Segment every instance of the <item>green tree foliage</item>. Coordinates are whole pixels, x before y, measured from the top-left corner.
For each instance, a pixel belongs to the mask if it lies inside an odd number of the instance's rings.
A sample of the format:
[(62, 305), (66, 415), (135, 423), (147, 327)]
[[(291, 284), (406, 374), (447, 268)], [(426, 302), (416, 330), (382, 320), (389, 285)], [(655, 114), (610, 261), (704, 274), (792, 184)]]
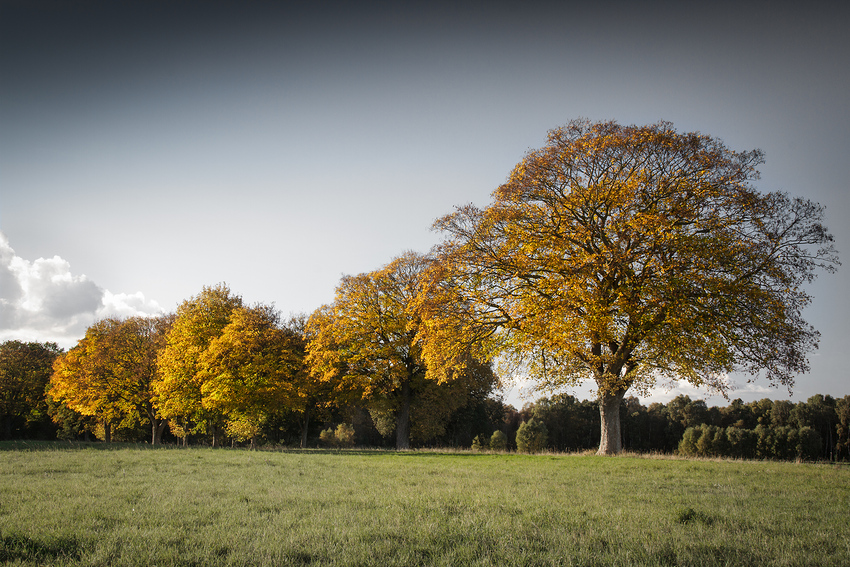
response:
[(558, 394), (549, 398), (544, 397), (536, 401), (533, 406), (532, 414), (535, 419), (545, 424), (548, 434), (548, 442), (555, 450), (564, 451), (583, 449), (591, 445), (594, 441), (598, 444), (599, 426), (599, 419), (598, 406), (592, 402), (578, 400), (573, 396), (566, 394)]
[(0, 343), (0, 434), (0, 438), (7, 439), (23, 434), (35, 424), (46, 421), (48, 407), (44, 395), (45, 388), (51, 375), (54, 361), (63, 351), (54, 343), (46, 343), (11, 341)]
[(541, 386), (559, 388), (592, 379), (598, 390), (601, 422), (600, 455), (621, 450), (620, 403), (629, 389), (647, 390), (661, 375), (724, 391), (724, 376), (731, 372), (763, 373), (770, 382), (792, 387), (794, 375), (809, 370), (805, 354), (817, 345), (818, 335), (801, 316), (810, 299), (803, 286), (821, 269), (832, 271), (838, 263), (831, 236), (822, 224), (823, 208), (814, 202), (777, 193), (760, 194), (751, 184), (763, 159), (761, 151), (735, 152), (718, 140), (698, 133), (679, 134), (666, 122), (642, 127), (578, 120), (550, 132), (546, 146), (528, 153), (494, 195), (494, 203), (482, 210), (469, 204), (435, 223), (448, 236), (440, 251), (444, 292), (459, 300), (437, 304), (444, 309), (431, 317), (446, 322), (429, 326), (432, 348), (425, 357), (438, 356), (446, 347), (486, 338), (482, 345), (487, 358), (499, 355), (538, 379)]
[(796, 428), (785, 426), (769, 427), (760, 424), (753, 430), (730, 427), (725, 429), (714, 425), (705, 424), (687, 428), (678, 447), (678, 453), (684, 456), (750, 458), (786, 460), (816, 460), (819, 456), (821, 448), (821, 439), (811, 427)]
[(518, 452), (535, 453), (544, 450), (548, 444), (548, 432), (546, 426), (542, 421), (532, 418), (532, 419), (520, 425), (516, 435), (516, 441)]
[(506, 434), (500, 430), (495, 430), (489, 440), (489, 446), (491, 450), (496, 451), (503, 451), (507, 450), (508, 446), (508, 440)]
[(838, 415), (836, 409), (836, 400), (831, 396), (818, 394), (811, 397), (804, 403), (797, 404), (790, 412), (790, 423), (797, 428), (810, 427), (823, 439), (824, 443), (821, 458), (831, 460), (836, 457), (833, 453), (835, 449), (838, 420)]
[(172, 320), (169, 315), (155, 318), (135, 317), (124, 319), (104, 319), (92, 325), (76, 346), (56, 361), (49, 389), (49, 395), (52, 399), (85, 416), (95, 417), (102, 426), (104, 439), (111, 440), (113, 427), (133, 428), (143, 424), (150, 428), (152, 444), (159, 444), (165, 423), (153, 402), (153, 384), (158, 377), (157, 356), (164, 345), (164, 341)]
[(836, 429), (836, 451), (835, 456), (836, 460), (846, 460), (850, 459), (850, 395), (847, 395), (837, 400), (836, 405), (837, 422)]

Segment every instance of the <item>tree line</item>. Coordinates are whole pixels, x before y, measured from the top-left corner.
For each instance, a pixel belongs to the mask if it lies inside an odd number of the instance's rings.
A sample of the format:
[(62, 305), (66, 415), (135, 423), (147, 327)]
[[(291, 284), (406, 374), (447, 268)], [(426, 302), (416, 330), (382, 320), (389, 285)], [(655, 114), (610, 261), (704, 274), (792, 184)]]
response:
[[(743, 371), (791, 388), (796, 376), (809, 371), (807, 353), (817, 347), (819, 335), (801, 316), (810, 299), (805, 287), (822, 271), (833, 272), (840, 263), (820, 204), (776, 192), (762, 193), (752, 185), (765, 158), (760, 150), (734, 151), (715, 138), (695, 132), (679, 133), (667, 121), (647, 126), (623, 126), (613, 121), (576, 120), (550, 131), (545, 146), (528, 153), (493, 194), (493, 203), (482, 209), (467, 204), (434, 222), (445, 238), (429, 255), (407, 252), (375, 271), (342, 278), (333, 303), (285, 322), (271, 305), (246, 305), (222, 283), (182, 303), (172, 316), (97, 321), (75, 347), (56, 358), (48, 387), (49, 403), (70, 412), (61, 429), (74, 430), (74, 423), (94, 420), (106, 440), (119, 430), (147, 425), (153, 444), (166, 432), (183, 440), (203, 438), (218, 446), (225, 438), (256, 442), (273, 423), (295, 420), (301, 423), (301, 443), (306, 445), (312, 424), (343, 408), (359, 408), (382, 437), (394, 437), (396, 448), (431, 442), (450, 434), (449, 424), (494, 390), (499, 374), (528, 376), (541, 388), (557, 391), (591, 380), (595, 385), (599, 418), (598, 454), (614, 454), (628, 446), (621, 409), (629, 391), (647, 391), (664, 377), (727, 391), (726, 374)], [(725, 432), (701, 430), (694, 444), (709, 453), (750, 446)], [(800, 431), (784, 440), (808, 446), (811, 435)], [(341, 444), (346, 433), (325, 435)]]
[[(113, 401), (102, 405), (101, 413), (82, 413), (56, 400), (54, 376), (66, 363), (58, 362), (69, 355), (52, 343), (28, 343), (9, 341), (0, 344), (0, 424), (3, 438), (89, 440), (148, 442), (157, 434), (156, 442), (185, 443), (191, 438), (193, 443), (211, 445), (247, 443), (312, 447), (394, 447), (396, 439), (393, 420), (382, 419), (386, 401), (374, 405), (352, 396), (351, 392), (334, 400), (315, 389), (310, 403), (314, 420), (305, 419), (308, 405), (267, 404), (271, 410), (255, 429), (245, 430), (241, 412), (230, 425), (195, 427), (183, 420), (168, 428), (147, 403), (131, 403), (132, 387), (121, 395), (118, 371), (111, 388), (101, 392), (99, 399)], [(691, 456), (794, 460), (850, 460), (850, 394), (838, 399), (818, 394), (800, 402), (764, 399), (748, 403), (736, 398), (726, 406), (709, 406), (703, 401), (681, 394), (666, 404), (658, 402), (645, 406), (635, 397), (624, 398), (620, 406), (623, 448), (630, 451), (667, 453)], [(495, 450), (578, 452), (597, 448), (600, 435), (600, 415), (597, 400), (580, 400), (566, 393), (540, 398), (517, 409), (493, 394), (492, 386), (468, 392), (465, 404), (447, 412), (437, 429), (430, 420), (415, 427), (414, 445)], [(175, 319), (174, 315), (160, 318), (123, 320), (130, 329), (154, 329)], [(286, 322), (287, 333), (297, 336), (304, 320)], [(96, 324), (89, 330), (123, 326), (111, 320)], [(435, 401), (417, 401), (427, 410)], [(162, 327), (153, 336), (162, 339)]]

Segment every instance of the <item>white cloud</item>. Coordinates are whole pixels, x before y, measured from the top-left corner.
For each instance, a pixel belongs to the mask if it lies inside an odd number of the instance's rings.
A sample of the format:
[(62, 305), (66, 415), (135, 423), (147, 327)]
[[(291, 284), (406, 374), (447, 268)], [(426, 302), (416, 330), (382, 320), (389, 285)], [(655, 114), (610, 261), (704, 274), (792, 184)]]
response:
[(73, 346), (92, 323), (101, 318), (156, 315), (164, 310), (154, 301), (146, 299), (140, 291), (134, 294), (114, 294), (100, 287), (84, 275), (74, 275), (68, 262), (57, 255), (50, 259), (41, 258), (30, 262), (16, 255), (4, 234), (0, 233), (0, 340), (53, 341), (65, 347)]

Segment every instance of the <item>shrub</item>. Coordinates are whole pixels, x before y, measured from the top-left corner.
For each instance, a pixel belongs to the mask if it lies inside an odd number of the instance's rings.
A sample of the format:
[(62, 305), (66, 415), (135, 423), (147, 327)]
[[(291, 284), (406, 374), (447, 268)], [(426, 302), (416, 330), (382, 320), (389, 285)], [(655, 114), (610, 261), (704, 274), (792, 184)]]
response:
[(714, 456), (718, 454), (714, 446), (714, 441), (715, 435), (719, 428), (712, 425), (708, 425), (702, 427), (702, 433), (696, 443), (696, 447), (698, 455), (704, 457)]
[(337, 445), (341, 447), (352, 447), (355, 443), (355, 431), (352, 424), (342, 423), (337, 426), (335, 433), (335, 440)]
[(478, 435), (473, 439), (471, 447), (473, 451), (480, 451), (488, 449), (488, 443), (486, 439), (483, 435)]
[(533, 418), (521, 424), (518, 429), (516, 437), (517, 449), (522, 452), (532, 453), (541, 451), (546, 448), (548, 441), (548, 430), (543, 422)]
[(330, 445), (334, 445), (336, 440), (335, 438), (334, 429), (329, 428), (321, 431), (320, 436), (320, 441), (325, 444)]
[(799, 429), (798, 443), (797, 448), (797, 453), (796, 457), (799, 459), (812, 460), (817, 460), (820, 455), (822, 442), (820, 435), (810, 427), (806, 426)]
[(355, 443), (355, 432), (353, 426), (349, 424), (343, 423), (337, 426), (336, 430), (331, 428), (321, 431), (320, 436), (321, 443), (336, 447), (352, 447)]
[(492, 435), (490, 439), (489, 445), (492, 450), (497, 451), (503, 451), (507, 449), (508, 441), (506, 434), (500, 430), (496, 430)]
[(685, 431), (678, 447), (678, 454), (686, 456), (695, 456), (698, 454), (697, 443), (702, 434), (701, 427), (688, 427)]

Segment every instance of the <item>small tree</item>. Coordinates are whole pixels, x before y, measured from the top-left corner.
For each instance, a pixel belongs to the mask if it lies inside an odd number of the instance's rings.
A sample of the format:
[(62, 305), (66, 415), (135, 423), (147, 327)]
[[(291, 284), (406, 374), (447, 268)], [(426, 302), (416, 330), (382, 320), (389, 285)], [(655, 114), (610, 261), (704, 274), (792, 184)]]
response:
[(352, 447), (355, 443), (355, 432), (354, 427), (350, 424), (342, 423), (337, 426), (335, 433), (335, 438), (337, 446), (342, 447)]
[(334, 431), (331, 427), (320, 432), (320, 441), (325, 444), (335, 447), (352, 447), (355, 443), (355, 431), (352, 424), (340, 423)]
[(517, 432), (516, 438), (517, 448), (520, 452), (534, 453), (541, 451), (546, 448), (548, 441), (548, 431), (545, 424), (541, 421), (533, 418), (521, 424)]
[(484, 435), (477, 435), (472, 442), (471, 449), (474, 451), (480, 451), (488, 449), (488, 443)]
[(320, 432), (320, 441), (325, 444), (331, 446), (335, 445), (335, 434), (333, 428), (328, 428)]
[(491, 437), (489, 445), (491, 450), (498, 451), (505, 451), (507, 448), (508, 441), (507, 437), (503, 431), (499, 430), (495, 430)]

